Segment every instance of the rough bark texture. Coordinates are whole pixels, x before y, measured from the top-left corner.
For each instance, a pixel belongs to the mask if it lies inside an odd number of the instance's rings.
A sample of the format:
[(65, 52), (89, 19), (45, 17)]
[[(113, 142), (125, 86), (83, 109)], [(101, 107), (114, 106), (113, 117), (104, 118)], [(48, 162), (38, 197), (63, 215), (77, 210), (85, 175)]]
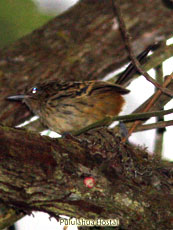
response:
[[(57, 218), (59, 214), (65, 214), (70, 216), (90, 218), (104, 217), (109, 218), (120, 218), (121, 229), (173, 229), (173, 223), (171, 214), (173, 210), (172, 177), (171, 164), (156, 162), (145, 151), (126, 144), (120, 144), (120, 138), (115, 136), (112, 132), (103, 129), (86, 133), (80, 140), (70, 136), (63, 139), (53, 140), (47, 137), (42, 137), (38, 134), (10, 128), (0, 127), (0, 200), (14, 208), (29, 213), (33, 210), (39, 210), (44, 211)], [(37, 82), (47, 79), (81, 80), (100, 79), (107, 74), (123, 65), (127, 60), (127, 54), (124, 48), (124, 44), (120, 36), (117, 23), (112, 12), (110, 1), (106, 0), (83, 0), (67, 12), (53, 20), (43, 27), (26, 36), (11, 46), (0, 51), (0, 123), (7, 126), (13, 126), (21, 122), (31, 115), (30, 111), (20, 103), (11, 103), (5, 100), (5, 96), (23, 92), (25, 87), (29, 87)], [(160, 0), (151, 1), (147, 0), (121, 1), (121, 8), (128, 28), (132, 34), (134, 50), (136, 54), (140, 52), (148, 45), (158, 40), (164, 40), (172, 35), (173, 12), (166, 8)], [(97, 183), (91, 190), (84, 185), (84, 178), (92, 176)]]
[[(170, 214), (173, 209), (172, 179), (173, 174), (171, 170), (172, 164), (165, 164), (155, 161), (144, 150), (125, 144), (120, 144), (120, 138), (115, 136), (112, 132), (105, 129), (96, 130), (83, 135), (80, 140), (70, 136), (60, 139), (53, 139), (46, 137), (42, 137), (38, 134), (16, 129), (9, 129), (0, 127), (0, 144), (2, 147), (0, 154), (0, 176), (1, 174), (0, 187), (1, 199), (10, 206), (29, 213), (34, 210), (44, 211), (56, 218), (61, 214), (78, 217), (87, 218), (106, 218), (119, 219), (122, 227), (130, 229), (164, 229), (168, 229), (172, 224), (172, 215)], [(85, 186), (84, 181), (85, 177), (92, 177), (95, 181), (95, 186), (91, 189)]]

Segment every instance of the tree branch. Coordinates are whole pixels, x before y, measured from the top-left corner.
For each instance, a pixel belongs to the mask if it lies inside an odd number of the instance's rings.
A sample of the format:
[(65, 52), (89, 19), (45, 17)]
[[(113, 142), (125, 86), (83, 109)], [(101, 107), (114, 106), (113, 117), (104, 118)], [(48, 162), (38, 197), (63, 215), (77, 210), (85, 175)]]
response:
[(109, 125), (111, 122), (116, 121), (121, 121), (125, 122), (139, 120), (146, 120), (152, 117), (163, 117), (161, 116), (173, 113), (173, 109), (168, 109), (170, 110), (158, 111), (153, 112), (137, 113), (133, 113), (129, 115), (125, 115), (112, 117), (107, 117), (90, 125), (85, 127), (82, 129), (73, 133), (77, 136), (85, 132), (98, 127), (105, 126)]
[(173, 92), (170, 91), (164, 87), (163, 87), (150, 76), (142, 67), (140, 63), (136, 57), (135, 58), (135, 54), (132, 48), (131, 39), (131, 37), (127, 29), (126, 28), (123, 17), (122, 16), (117, 0), (112, 0), (114, 12), (117, 16), (120, 28), (121, 33), (124, 39), (126, 47), (129, 53), (129, 55), (131, 59), (133, 65), (134, 65), (141, 75), (142, 75), (157, 88), (161, 90), (163, 92), (171, 96), (173, 96)]
[[(156, 161), (143, 150), (134, 147), (128, 144), (121, 144), (119, 137), (116, 137), (112, 132), (105, 129), (88, 132), (79, 140), (68, 135), (66, 138), (58, 139), (53, 139), (46, 137), (42, 137), (36, 133), (23, 131), (25, 130), (0, 127), (0, 143), (3, 147), (0, 153), (0, 197), (2, 201), (14, 208), (29, 214), (32, 211), (43, 211), (58, 219), (60, 214), (71, 216), (87, 218), (119, 218), (122, 227), (130, 229), (133, 225), (133, 229), (145, 229), (151, 223), (154, 229), (164, 223), (165, 228), (171, 225), (171, 218), (170, 214), (173, 210), (173, 205), (171, 192), (172, 186), (170, 182), (173, 175), (170, 167), (172, 164), (163, 165), (158, 161)], [(85, 185), (84, 180), (87, 176), (95, 179), (95, 186), (90, 189)], [(158, 211), (165, 207), (163, 212)], [(165, 188), (167, 196), (165, 200)], [(143, 219), (141, 228), (141, 218)]]
[(164, 128), (164, 129), (169, 126), (173, 126), (173, 120), (168, 120), (170, 121), (160, 121), (155, 123), (151, 123), (146, 125), (141, 125), (136, 128), (135, 132), (144, 131), (146, 131), (152, 129), (158, 129), (162, 128), (160, 129)]

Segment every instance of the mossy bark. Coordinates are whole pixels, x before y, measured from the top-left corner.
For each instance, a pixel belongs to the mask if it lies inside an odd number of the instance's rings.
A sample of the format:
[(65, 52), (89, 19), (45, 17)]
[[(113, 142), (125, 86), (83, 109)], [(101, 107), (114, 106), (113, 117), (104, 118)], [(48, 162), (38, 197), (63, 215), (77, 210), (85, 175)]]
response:
[[(0, 184), (1, 200), (11, 207), (28, 214), (32, 211), (43, 211), (58, 219), (60, 214), (81, 218), (98, 219), (96, 218), (113, 219), (119, 219), (121, 227), (128, 229), (161, 229), (169, 229), (168, 226), (172, 226), (173, 196), (172, 191), (172, 180), (173, 174), (171, 170), (173, 164), (167, 163), (161, 163), (155, 160), (143, 149), (126, 144), (120, 143), (120, 137), (116, 136), (113, 132), (106, 129), (102, 129), (91, 131), (77, 139), (69, 135), (61, 139), (53, 139), (46, 137), (42, 137), (37, 133), (16, 129), (0, 127), (0, 143), (2, 147), (0, 154), (0, 173), (1, 177)], [(85, 185), (85, 179), (91, 177), (94, 179), (95, 183), (91, 189)]]

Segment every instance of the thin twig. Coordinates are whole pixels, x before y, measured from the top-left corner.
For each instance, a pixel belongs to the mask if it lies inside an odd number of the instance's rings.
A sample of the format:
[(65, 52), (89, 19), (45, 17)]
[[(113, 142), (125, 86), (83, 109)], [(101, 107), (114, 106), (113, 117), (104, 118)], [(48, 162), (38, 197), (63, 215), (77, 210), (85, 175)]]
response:
[[(161, 159), (162, 158), (163, 144), (164, 132), (166, 131), (165, 127), (160, 128), (160, 127), (156, 129), (156, 133), (154, 149), (154, 153), (155, 153), (154, 157), (158, 159)], [(163, 84), (163, 65), (161, 64), (155, 68), (156, 76), (156, 80), (161, 84)], [(160, 117), (155, 119), (157, 119), (156, 123), (157, 122), (161, 122), (164, 121), (164, 117)], [(164, 107), (160, 108), (163, 110), (164, 110)]]
[[(172, 98), (169, 96), (165, 94), (161, 94), (155, 102), (151, 108), (150, 111), (156, 111), (165, 106)], [(140, 113), (152, 99), (155, 95), (154, 93), (150, 98), (148, 98), (145, 102), (132, 112), (132, 114), (136, 113)], [(134, 122), (129, 121), (131, 122), (126, 122), (126, 128), (129, 129), (133, 126)], [(167, 88), (173, 91), (173, 80), (168, 84)], [(118, 132), (119, 131), (119, 127), (117, 125), (114, 129), (114, 132)], [(144, 120), (142, 121), (144, 122), (148, 119)], [(165, 78), (166, 79), (168, 76), (165, 77)], [(173, 78), (173, 73), (172, 76)]]
[(142, 113), (138, 113), (134, 114), (126, 115), (111, 117), (107, 117), (88, 126), (84, 127), (84, 128), (77, 131), (72, 134), (76, 136), (77, 136), (85, 132), (95, 128), (103, 126), (107, 126), (109, 124), (114, 121), (132, 121), (142, 119), (146, 119), (154, 116), (158, 117), (172, 113), (173, 113), (173, 109), (168, 109), (170, 110), (160, 111), (150, 112)]
[(169, 120), (171, 121), (165, 121), (153, 123), (145, 125), (141, 125), (136, 128), (135, 132), (144, 131), (150, 130), (153, 129), (164, 128), (170, 126), (172, 126), (173, 124), (173, 120)]
[(150, 82), (156, 87), (162, 91), (163, 92), (171, 96), (173, 96), (173, 92), (163, 87), (159, 84), (152, 78), (150, 76), (147, 72), (143, 70), (140, 63), (135, 56), (134, 52), (131, 45), (131, 37), (127, 29), (126, 28), (123, 17), (122, 16), (117, 0), (112, 0), (113, 9), (114, 13), (118, 20), (121, 33), (123, 37), (125, 42), (126, 48), (127, 49), (132, 62), (136, 67), (136, 68), (140, 73), (142, 75)]
[[(146, 57), (142, 63), (140, 59), (140, 62), (145, 70), (150, 70), (151, 68), (155, 68), (167, 59), (171, 57), (172, 57), (173, 51), (173, 44), (169, 45), (170, 46), (163, 45), (163, 41), (161, 46), (151, 55)], [(136, 70), (136, 73), (133, 69), (133, 72), (130, 72), (130, 66), (126, 66), (128, 67), (121, 73), (117, 75), (116, 75), (109, 80), (110, 82), (114, 82), (114, 80), (116, 84), (119, 84), (125, 87), (127, 87), (131, 82), (133, 80), (142, 75)], [(152, 62), (150, 62), (150, 59), (152, 59)], [(139, 60), (139, 55), (137, 57)], [(129, 65), (133, 65), (133, 66), (135, 65), (131, 64)]]
[[(155, 102), (158, 98), (162, 92), (160, 89), (158, 90), (157, 91), (148, 103), (143, 110), (143, 112), (147, 112)], [(138, 125), (142, 122), (139, 121), (136, 121), (130, 129), (128, 133), (128, 136), (121, 141), (124, 142), (125, 142), (128, 137), (130, 136), (137, 126)], [(164, 83), (163, 86), (163, 87), (167, 87), (173, 78), (173, 74), (170, 75), (166, 78)]]
[[(130, 63), (124, 71), (120, 74), (115, 82), (117, 84), (123, 85), (124, 86), (127, 81), (129, 85), (130, 82), (138, 71), (137, 70), (133, 63)], [(161, 45), (161, 43), (156, 44), (152, 45), (149, 46), (136, 57), (136, 58), (141, 64), (145, 62), (147, 60), (145, 60), (149, 52), (154, 50), (160, 47)]]

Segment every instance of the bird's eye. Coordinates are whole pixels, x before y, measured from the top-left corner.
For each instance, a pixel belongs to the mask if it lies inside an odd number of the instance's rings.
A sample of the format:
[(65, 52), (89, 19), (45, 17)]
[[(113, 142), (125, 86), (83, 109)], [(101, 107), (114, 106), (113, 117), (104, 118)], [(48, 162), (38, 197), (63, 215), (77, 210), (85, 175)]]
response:
[(36, 94), (38, 89), (37, 87), (33, 87), (31, 92), (33, 93), (31, 94)]

